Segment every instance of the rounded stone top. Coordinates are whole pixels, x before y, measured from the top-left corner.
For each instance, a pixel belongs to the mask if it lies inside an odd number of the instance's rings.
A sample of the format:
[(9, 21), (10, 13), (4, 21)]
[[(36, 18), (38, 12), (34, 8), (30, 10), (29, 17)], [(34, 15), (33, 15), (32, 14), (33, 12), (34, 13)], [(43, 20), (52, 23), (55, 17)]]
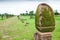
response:
[(35, 24), (38, 31), (45, 32), (52, 32), (55, 28), (55, 22), (53, 9), (47, 4), (46, 3), (42, 3), (40, 4), (39, 4), (36, 11), (35, 20)]

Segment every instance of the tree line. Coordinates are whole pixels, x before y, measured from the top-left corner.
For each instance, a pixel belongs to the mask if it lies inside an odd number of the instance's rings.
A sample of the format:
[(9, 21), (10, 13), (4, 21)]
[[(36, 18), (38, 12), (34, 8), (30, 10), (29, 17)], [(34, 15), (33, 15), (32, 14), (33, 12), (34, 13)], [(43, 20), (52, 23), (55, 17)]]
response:
[(26, 16), (30, 16), (35, 15), (34, 12), (35, 11), (28, 11), (30, 12), (26, 11), (26, 13), (22, 13), (19, 15)]
[(34, 17), (32, 16), (36, 16), (35, 15), (34, 11), (28, 11), (30, 12), (26, 11), (26, 13), (22, 13), (19, 15), (24, 16), (30, 16), (30, 19)]
[[(30, 12), (26, 11), (26, 13), (22, 13), (19, 15), (26, 16), (35, 16), (35, 15), (34, 11), (28, 11)], [(55, 10), (54, 14), (56, 15), (60, 15), (60, 12), (59, 14), (58, 10)]]
[(54, 11), (55, 15), (60, 15), (60, 14), (57, 9), (56, 11), (55, 9), (55, 13)]
[(6, 19), (14, 16), (16, 15), (5, 13), (4, 14), (0, 14), (0, 18), (3, 20), (5, 17)]

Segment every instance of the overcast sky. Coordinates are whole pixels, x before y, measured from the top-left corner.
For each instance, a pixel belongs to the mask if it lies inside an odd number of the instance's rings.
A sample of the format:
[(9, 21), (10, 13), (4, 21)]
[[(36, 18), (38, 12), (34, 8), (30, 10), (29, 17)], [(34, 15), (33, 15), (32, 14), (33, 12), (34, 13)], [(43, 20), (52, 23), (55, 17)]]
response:
[(21, 13), (25, 13), (27, 9), (27, 11), (32, 11), (33, 10), (35, 12), (38, 5), (39, 4), (43, 3), (47, 3), (49, 5), (54, 9), (52, 10), (58, 10), (59, 13), (60, 11), (60, 1), (58, 0), (52, 0), (54, 1), (48, 0), (0, 0), (0, 12), (1, 14), (4, 13), (14, 14), (17, 15)]

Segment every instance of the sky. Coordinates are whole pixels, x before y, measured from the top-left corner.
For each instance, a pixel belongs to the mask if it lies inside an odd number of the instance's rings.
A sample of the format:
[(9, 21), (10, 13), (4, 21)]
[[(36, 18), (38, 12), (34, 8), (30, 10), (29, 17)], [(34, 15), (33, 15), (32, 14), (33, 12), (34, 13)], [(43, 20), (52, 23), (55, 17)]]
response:
[(6, 13), (18, 15), (21, 13), (26, 13), (27, 10), (28, 12), (33, 10), (35, 12), (37, 8), (38, 5), (42, 3), (45, 3), (51, 6), (54, 11), (57, 10), (58, 10), (59, 13), (60, 11), (60, 1), (58, 0), (51, 0), (53, 1), (49, 0), (0, 0), (0, 12), (1, 14)]

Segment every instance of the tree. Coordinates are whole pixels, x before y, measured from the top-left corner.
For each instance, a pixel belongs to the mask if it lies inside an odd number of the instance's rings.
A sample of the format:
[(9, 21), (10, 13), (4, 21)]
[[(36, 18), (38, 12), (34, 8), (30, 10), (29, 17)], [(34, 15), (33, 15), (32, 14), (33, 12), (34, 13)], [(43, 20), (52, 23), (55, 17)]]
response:
[(4, 13), (4, 14), (6, 17), (7, 19), (8, 17), (8, 13)]
[(1, 13), (0, 15), (1, 17)]
[(55, 15), (59, 15), (58, 10), (55, 10)]
[(29, 15), (28, 12), (29, 11), (26, 11), (26, 15)]
[(3, 21), (4, 14), (1, 14), (1, 17)]
[(31, 19), (33, 17), (33, 13), (35, 12), (31, 11), (29, 13)]

